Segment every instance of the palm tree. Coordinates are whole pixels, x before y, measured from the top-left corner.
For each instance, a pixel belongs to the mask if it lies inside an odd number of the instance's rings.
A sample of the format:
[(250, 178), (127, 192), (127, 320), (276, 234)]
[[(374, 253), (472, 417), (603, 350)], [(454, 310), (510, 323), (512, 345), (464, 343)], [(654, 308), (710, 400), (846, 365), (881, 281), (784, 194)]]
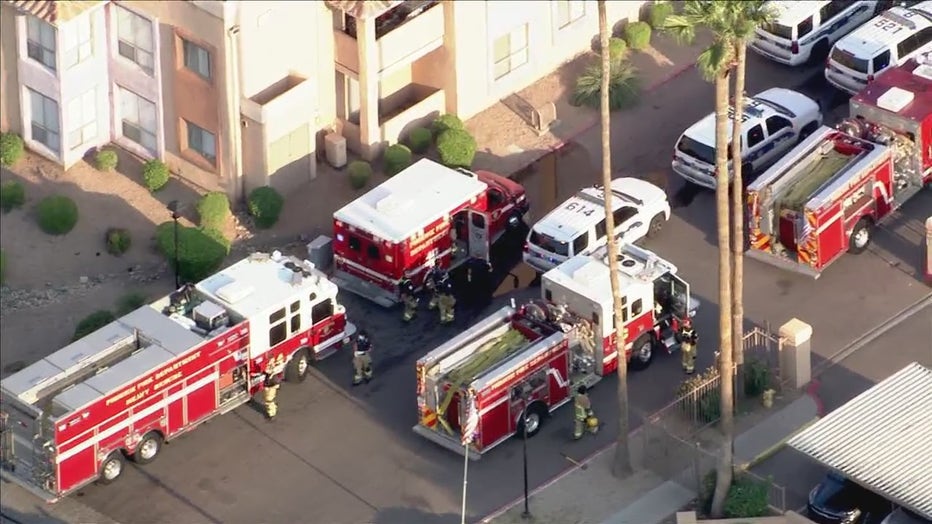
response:
[(617, 443), (612, 468), (613, 474), (618, 478), (624, 478), (632, 472), (628, 439), (629, 430), (628, 415), (627, 364), (625, 349), (625, 329), (623, 324), (621, 296), (619, 289), (617, 250), (616, 239), (614, 235), (613, 196), (610, 190), (612, 179), (610, 129), (610, 83), (612, 66), (609, 46), (610, 30), (608, 26), (605, 0), (598, 0), (598, 8), (599, 30), (601, 43), (601, 102), (600, 107), (602, 150), (602, 179), (606, 220), (607, 240), (609, 255), (610, 284), (612, 290), (616, 348), (618, 363), (617, 371), (618, 377), (617, 389), (618, 403), (618, 430)]

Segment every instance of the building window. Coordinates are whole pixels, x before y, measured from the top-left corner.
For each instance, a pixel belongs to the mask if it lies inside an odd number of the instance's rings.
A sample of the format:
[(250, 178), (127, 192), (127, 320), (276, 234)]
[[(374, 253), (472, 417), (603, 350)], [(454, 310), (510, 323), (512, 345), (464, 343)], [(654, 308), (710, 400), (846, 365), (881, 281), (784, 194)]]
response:
[(82, 62), (91, 57), (93, 53), (92, 30), (92, 22), (90, 16), (82, 16), (69, 24), (62, 32), (63, 66), (66, 70)]
[(124, 88), (119, 87), (121, 127), (122, 136), (141, 146), (154, 155), (157, 151), (156, 146), (157, 118), (156, 107), (154, 103)]
[(118, 51), (119, 55), (137, 64), (150, 75), (153, 71), (154, 65), (153, 55), (154, 51), (153, 32), (152, 23), (147, 19), (121, 6), (116, 6), (117, 12), (118, 42)]
[(54, 27), (35, 17), (31, 16), (27, 18), (27, 55), (32, 59), (41, 63), (51, 70), (56, 70), (56, 31)]
[(187, 132), (187, 140), (188, 148), (195, 151), (213, 164), (216, 164), (216, 138), (214, 134), (190, 122), (185, 121)]
[(528, 25), (524, 24), (507, 34), (500, 37), (495, 40), (493, 46), (494, 58), (494, 79), (499, 80), (521, 66), (527, 63), (529, 59), (528, 48)]
[(196, 73), (206, 80), (211, 80), (211, 70), (210, 55), (207, 50), (187, 40), (182, 40), (183, 44), (184, 64), (186, 68)]
[(60, 126), (58, 105), (56, 101), (30, 89), (31, 138), (35, 141), (41, 143), (57, 154), (60, 150)]
[(585, 3), (580, 0), (559, 0), (555, 3), (557, 24), (557, 29), (563, 29), (580, 19), (585, 15)]
[(97, 114), (96, 89), (92, 89), (82, 95), (71, 100), (67, 105), (68, 125), (68, 148), (74, 149), (95, 139), (98, 133), (97, 124)]

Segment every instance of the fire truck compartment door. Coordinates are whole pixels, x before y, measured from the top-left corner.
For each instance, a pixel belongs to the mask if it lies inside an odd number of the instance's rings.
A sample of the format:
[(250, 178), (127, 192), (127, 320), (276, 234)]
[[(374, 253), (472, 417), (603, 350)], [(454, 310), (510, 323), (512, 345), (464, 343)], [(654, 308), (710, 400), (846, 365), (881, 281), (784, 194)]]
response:
[(672, 303), (674, 314), (683, 319), (687, 313), (691, 317), (695, 315), (695, 304), (692, 303), (690, 293), (690, 287), (688, 283), (674, 273), (669, 273), (670, 277)]
[(468, 247), (470, 256), (488, 261), (489, 257), (489, 218), (484, 212), (473, 210), (469, 210), (469, 234)]

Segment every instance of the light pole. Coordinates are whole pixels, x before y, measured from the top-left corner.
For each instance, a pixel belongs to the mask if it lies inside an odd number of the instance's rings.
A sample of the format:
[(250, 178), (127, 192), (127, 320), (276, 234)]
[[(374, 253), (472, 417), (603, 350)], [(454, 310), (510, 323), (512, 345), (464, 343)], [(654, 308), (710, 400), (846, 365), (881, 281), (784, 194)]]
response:
[(178, 221), (180, 217), (179, 211), (181, 206), (177, 200), (173, 200), (167, 204), (167, 208), (171, 213), (171, 217), (174, 224), (173, 238), (174, 244), (173, 254), (174, 262), (174, 268), (175, 290), (179, 289), (181, 286), (179, 270), (179, 226)]
[(531, 518), (531, 514), (529, 510), (528, 467), (527, 448), (528, 431), (527, 426), (527, 409), (528, 399), (530, 391), (526, 384), (521, 388), (522, 410), (522, 428), (523, 466), (524, 496), (524, 510), (521, 515), (522, 519), (526, 520)]

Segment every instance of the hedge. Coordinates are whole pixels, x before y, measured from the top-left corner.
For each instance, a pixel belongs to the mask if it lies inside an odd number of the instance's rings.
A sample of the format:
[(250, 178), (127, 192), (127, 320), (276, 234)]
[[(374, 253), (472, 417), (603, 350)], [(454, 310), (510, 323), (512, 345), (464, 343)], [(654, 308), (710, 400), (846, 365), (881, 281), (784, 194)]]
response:
[(108, 310), (98, 310), (79, 321), (75, 329), (72, 341), (76, 341), (102, 328), (116, 319), (113, 313)]
[(625, 40), (629, 48), (636, 50), (641, 50), (645, 49), (649, 46), (651, 37), (651, 26), (645, 22), (632, 22), (626, 26), (624, 31), (625, 35)]
[(37, 217), (40, 228), (46, 233), (52, 235), (62, 235), (66, 234), (72, 230), (78, 221), (78, 210), (74, 201), (67, 197), (59, 195), (53, 195), (47, 197), (40, 201), (37, 207)]
[(413, 158), (412, 151), (406, 146), (402, 144), (395, 144), (388, 147), (384, 155), (384, 165), (387, 177), (393, 176), (411, 165)]
[(217, 191), (206, 193), (202, 196), (197, 205), (197, 210), (199, 217), (200, 225), (205, 228), (209, 228), (218, 229), (223, 227), (231, 213), (229, 201), (225, 193)]
[(0, 133), (0, 165), (7, 167), (14, 165), (25, 153), (24, 141), (20, 136), (14, 133)]
[(109, 149), (102, 149), (97, 152), (95, 158), (95, 164), (97, 169), (104, 172), (110, 172), (115, 170), (118, 164), (118, 156), (115, 150)]
[(6, 261), (6, 256), (4, 251), (0, 250), (0, 284), (4, 284), (3, 283), (5, 279)]
[(144, 186), (152, 192), (158, 191), (166, 186), (170, 177), (170, 171), (165, 163), (157, 159), (147, 161), (143, 169)]
[(471, 166), (475, 156), (477, 145), (473, 136), (464, 129), (448, 129), (440, 134), (437, 139), (437, 149), (441, 162), (448, 167), (461, 167), (468, 168)]
[(15, 181), (8, 181), (0, 184), (0, 208), (5, 214), (14, 209), (22, 206), (25, 202), (25, 189), (22, 183)]
[(273, 187), (265, 186), (254, 189), (250, 194), (248, 198), (248, 211), (254, 218), (257, 226), (264, 229), (274, 226), (279, 217), (284, 205), (284, 199)]
[(351, 187), (358, 190), (364, 187), (368, 182), (372, 175), (372, 168), (368, 162), (358, 160), (350, 163), (348, 167), (348, 176)]
[[(178, 274), (184, 280), (190, 282), (200, 281), (214, 273), (222, 264), (229, 250), (229, 243), (218, 232), (178, 225)], [(174, 221), (167, 221), (156, 227), (156, 244), (159, 250), (173, 267), (175, 263), (174, 242)]]
[(657, 1), (650, 7), (649, 18), (649, 24), (655, 31), (665, 29), (667, 18), (674, 13), (674, 7), (671, 3), (664, 1)]
[(117, 256), (124, 254), (131, 246), (132, 242), (131, 234), (128, 230), (121, 228), (109, 228), (105, 234), (105, 240), (108, 253)]
[(122, 316), (131, 312), (139, 308), (148, 303), (149, 300), (146, 294), (138, 292), (130, 292), (120, 297), (117, 302), (117, 314)]
[(422, 154), (428, 151), (433, 140), (433, 135), (430, 129), (420, 127), (412, 130), (409, 135), (407, 141), (408, 145), (413, 153)]
[[(770, 515), (769, 504), (769, 482), (760, 481), (746, 475), (736, 472), (732, 479), (732, 483), (726, 496), (723, 512), (725, 518), (733, 519), (752, 518), (762, 517)], [(718, 473), (714, 470), (706, 474), (703, 480), (702, 493), (700, 494), (701, 510), (707, 514), (711, 511), (711, 504), (714, 493)]]
[[(627, 44), (624, 39), (613, 37), (609, 39), (609, 49), (610, 59), (613, 63), (619, 61), (625, 58), (627, 54), (628, 48)], [(601, 44), (598, 49), (598, 52), (601, 53)]]
[(465, 126), (461, 119), (455, 115), (451, 114), (446, 114), (435, 119), (432, 125), (432, 129), (433, 135), (439, 137), (445, 131), (452, 129), (465, 130)]

